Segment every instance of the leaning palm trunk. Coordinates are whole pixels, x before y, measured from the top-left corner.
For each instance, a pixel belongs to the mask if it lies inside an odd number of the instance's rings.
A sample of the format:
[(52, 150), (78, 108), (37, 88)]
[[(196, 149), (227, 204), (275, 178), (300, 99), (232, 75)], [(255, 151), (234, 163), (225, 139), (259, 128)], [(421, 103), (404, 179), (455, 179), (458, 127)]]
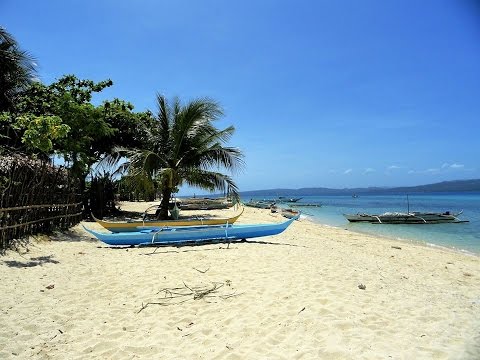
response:
[(162, 191), (162, 198), (160, 204), (159, 210), (157, 213), (157, 219), (161, 220), (168, 219), (169, 216), (168, 213), (169, 206), (170, 200), (172, 193), (172, 189), (168, 187), (165, 187)]

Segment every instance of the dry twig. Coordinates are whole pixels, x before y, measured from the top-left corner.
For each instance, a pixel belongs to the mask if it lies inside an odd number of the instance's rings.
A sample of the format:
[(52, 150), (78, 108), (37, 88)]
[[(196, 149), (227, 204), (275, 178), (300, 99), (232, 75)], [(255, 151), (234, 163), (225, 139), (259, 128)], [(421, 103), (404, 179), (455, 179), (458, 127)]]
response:
[(189, 286), (184, 282), (184, 287), (170, 288), (164, 288), (158, 291), (157, 294), (164, 294), (157, 302), (152, 302), (142, 303), (142, 306), (137, 313), (139, 313), (150, 305), (159, 305), (164, 306), (180, 304), (190, 300), (198, 300), (208, 298), (217, 297), (225, 300), (226, 299), (242, 294), (235, 291), (227, 294), (218, 294), (218, 290), (224, 287), (225, 283), (216, 282), (212, 283), (212, 286), (199, 286), (197, 287)]

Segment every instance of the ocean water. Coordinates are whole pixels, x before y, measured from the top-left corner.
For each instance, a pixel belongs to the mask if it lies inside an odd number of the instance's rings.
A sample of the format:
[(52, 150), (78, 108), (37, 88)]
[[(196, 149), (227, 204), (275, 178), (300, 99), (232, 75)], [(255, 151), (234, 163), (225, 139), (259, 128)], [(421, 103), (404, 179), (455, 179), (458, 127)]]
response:
[[(409, 195), (407, 200), (407, 195), (360, 195), (356, 198), (349, 196), (304, 196), (298, 203), (321, 203), (322, 207), (303, 207), (299, 208), (305, 216), (316, 222), (346, 229), (357, 232), (383, 236), (400, 240), (420, 243), (431, 246), (439, 246), (480, 255), (480, 193), (423, 193)], [(466, 223), (427, 224), (387, 224), (349, 223), (342, 214), (347, 213), (382, 213), (387, 211), (394, 212), (407, 212), (408, 206), (411, 211), (421, 211), (442, 212), (449, 211), (455, 213), (464, 210), (458, 219), (470, 221)], [(253, 198), (261, 200), (263, 196), (258, 196)], [(290, 204), (280, 204), (280, 206), (287, 206)]]

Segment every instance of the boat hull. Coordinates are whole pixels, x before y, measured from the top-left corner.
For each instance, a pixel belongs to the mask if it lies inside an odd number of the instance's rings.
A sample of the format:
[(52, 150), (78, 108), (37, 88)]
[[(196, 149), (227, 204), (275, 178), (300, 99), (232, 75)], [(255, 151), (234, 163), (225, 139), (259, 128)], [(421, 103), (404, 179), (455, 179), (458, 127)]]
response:
[(103, 242), (109, 245), (160, 245), (177, 244), (193, 242), (201, 242), (218, 240), (222, 241), (241, 240), (249, 238), (254, 238), (266, 236), (276, 235), (284, 231), (296, 218), (293, 218), (282, 223), (276, 224), (240, 225), (227, 225), (176, 227), (166, 227), (156, 230), (145, 230), (133, 232), (111, 233), (98, 232), (84, 227), (85, 230)]
[(118, 233), (121, 232), (133, 232), (141, 230), (155, 229), (159, 229), (163, 227), (174, 227), (197, 226), (210, 225), (233, 224), (243, 213), (244, 209), (242, 207), (242, 211), (236, 216), (230, 218), (204, 219), (200, 218), (196, 219), (178, 220), (148, 221), (143, 221), (113, 222), (105, 221), (94, 218), (97, 223), (109, 231)]

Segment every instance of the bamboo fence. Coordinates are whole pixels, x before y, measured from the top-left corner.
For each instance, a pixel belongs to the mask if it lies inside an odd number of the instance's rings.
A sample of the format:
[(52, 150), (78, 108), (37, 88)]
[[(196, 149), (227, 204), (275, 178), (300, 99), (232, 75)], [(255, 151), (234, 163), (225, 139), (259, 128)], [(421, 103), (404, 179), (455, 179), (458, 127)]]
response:
[(82, 203), (76, 193), (75, 182), (70, 179), (66, 170), (60, 167), (53, 167), (49, 163), (33, 160), (16, 154), (0, 157), (0, 251), (13, 247), (19, 242), (24, 241), (31, 235), (42, 233), (49, 233), (56, 229), (65, 230), (81, 221), (82, 217)]

